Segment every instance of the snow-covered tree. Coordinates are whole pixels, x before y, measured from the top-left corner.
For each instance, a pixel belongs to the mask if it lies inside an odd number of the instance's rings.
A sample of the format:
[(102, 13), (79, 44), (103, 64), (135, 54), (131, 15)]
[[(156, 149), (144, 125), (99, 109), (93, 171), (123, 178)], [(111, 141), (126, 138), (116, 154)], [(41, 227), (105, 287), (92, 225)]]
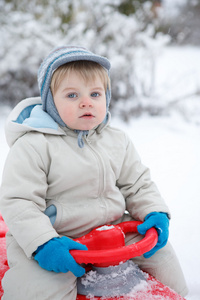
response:
[(74, 1), (70, 0), (41, 0), (17, 0), (13, 1), (5, 0), (0, 0), (0, 32), (1, 40), (0, 57), (1, 61), (0, 70), (0, 95), (1, 103), (5, 102), (14, 104), (18, 101), (28, 96), (34, 96), (39, 94), (36, 78), (37, 70), (41, 61), (53, 47), (62, 44), (80, 45), (109, 58), (112, 65), (111, 77), (112, 81), (112, 103), (118, 103), (118, 108), (122, 107), (125, 100), (129, 108), (128, 112), (137, 114), (144, 110), (156, 111), (153, 107), (159, 103), (152, 103), (152, 97), (154, 93), (154, 71), (156, 59), (162, 48), (169, 41), (168, 36), (156, 32), (156, 26), (152, 21), (151, 2), (145, 1), (115, 0), (78, 0)]

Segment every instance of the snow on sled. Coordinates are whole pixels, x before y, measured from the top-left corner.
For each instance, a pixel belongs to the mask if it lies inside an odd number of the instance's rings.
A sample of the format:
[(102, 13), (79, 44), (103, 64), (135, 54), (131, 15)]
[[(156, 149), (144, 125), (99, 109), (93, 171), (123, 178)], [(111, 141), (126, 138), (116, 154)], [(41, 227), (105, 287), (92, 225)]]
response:
[[(140, 270), (139, 267), (130, 260), (132, 257), (139, 256), (153, 248), (157, 242), (157, 232), (153, 227), (148, 231), (142, 240), (129, 246), (125, 246), (124, 238), (126, 233), (131, 232), (137, 232), (137, 227), (141, 222), (130, 221), (132, 222), (124, 222), (117, 225), (110, 225), (102, 226), (93, 230), (87, 235), (75, 240), (80, 242), (88, 247), (88, 251), (76, 250), (71, 250), (70, 252), (77, 262), (86, 264), (87, 273), (76, 281), (78, 290), (77, 300), (84, 300), (88, 299), (97, 300), (171, 300), (185, 300), (179, 295), (168, 287), (164, 285), (148, 274)], [(5, 235), (8, 230), (0, 214), (0, 283), (8, 268), (6, 253)], [(0, 285), (0, 300), (3, 294), (1, 283)]]

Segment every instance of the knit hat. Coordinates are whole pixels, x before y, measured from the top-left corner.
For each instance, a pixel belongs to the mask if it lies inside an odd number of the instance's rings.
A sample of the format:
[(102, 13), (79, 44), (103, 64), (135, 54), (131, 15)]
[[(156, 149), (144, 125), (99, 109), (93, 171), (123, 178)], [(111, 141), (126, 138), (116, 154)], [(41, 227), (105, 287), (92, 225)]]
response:
[[(38, 81), (42, 102), (44, 112), (45, 110), (60, 126), (67, 126), (62, 120), (59, 115), (54, 103), (53, 97), (51, 92), (50, 87), (52, 76), (55, 70), (62, 65), (70, 62), (83, 60), (87, 61), (91, 61), (95, 62), (99, 64), (107, 70), (109, 77), (110, 63), (107, 58), (97, 55), (91, 52), (86, 49), (81, 47), (71, 46), (63, 46), (56, 48), (45, 58), (40, 67), (38, 71)], [(107, 113), (109, 107), (111, 96), (111, 91), (108, 86), (106, 93), (106, 97)], [(81, 131), (81, 136), (86, 132)]]

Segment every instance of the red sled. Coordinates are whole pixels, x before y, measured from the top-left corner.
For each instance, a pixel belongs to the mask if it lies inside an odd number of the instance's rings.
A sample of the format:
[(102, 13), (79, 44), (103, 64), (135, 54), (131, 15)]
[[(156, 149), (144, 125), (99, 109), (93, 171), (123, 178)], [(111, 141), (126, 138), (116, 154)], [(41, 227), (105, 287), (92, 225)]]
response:
[(6, 250), (6, 241), (5, 236), (8, 229), (2, 218), (1, 213), (0, 216), (0, 300), (3, 294), (3, 291), (1, 282), (4, 275), (7, 270), (9, 269), (7, 261)]
[(91, 300), (171, 300), (169, 299), (176, 300), (184, 300), (186, 299), (179, 295), (174, 291), (165, 285), (164, 285), (153, 277), (151, 275), (147, 274), (148, 278), (147, 281), (148, 287), (142, 290), (131, 293), (123, 296), (110, 297), (104, 298), (106, 297), (99, 297), (95, 296), (94, 298), (91, 294), (91, 296), (87, 296), (78, 294), (77, 299), (78, 300), (90, 300), (91, 297)]
[[(156, 245), (158, 237), (157, 232), (154, 228), (148, 230), (143, 239), (135, 244), (125, 246), (124, 238), (126, 233), (133, 232), (137, 232), (137, 226), (142, 222), (131, 221), (121, 223), (117, 225), (107, 225), (99, 227), (93, 230), (89, 234), (75, 240), (87, 246), (88, 251), (72, 250), (70, 252), (76, 261), (81, 264), (85, 264), (87, 271), (83, 277), (77, 279), (77, 283), (78, 291), (77, 300), (85, 300), (87, 299), (96, 300), (181, 300), (185, 299), (150, 275), (140, 270), (130, 259), (136, 256), (139, 256), (150, 250)], [(5, 236), (8, 229), (0, 214), (0, 300), (3, 293), (1, 281), (5, 273), (9, 268), (6, 255), (6, 245)]]

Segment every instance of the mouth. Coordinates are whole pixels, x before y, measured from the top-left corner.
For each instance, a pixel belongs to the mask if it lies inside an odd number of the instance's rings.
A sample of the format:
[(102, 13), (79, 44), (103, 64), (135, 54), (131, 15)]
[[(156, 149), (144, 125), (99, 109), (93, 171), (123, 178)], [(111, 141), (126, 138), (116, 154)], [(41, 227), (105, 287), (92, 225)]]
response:
[(84, 113), (84, 114), (80, 116), (80, 118), (84, 118), (89, 119), (94, 118), (94, 115), (91, 113)]

